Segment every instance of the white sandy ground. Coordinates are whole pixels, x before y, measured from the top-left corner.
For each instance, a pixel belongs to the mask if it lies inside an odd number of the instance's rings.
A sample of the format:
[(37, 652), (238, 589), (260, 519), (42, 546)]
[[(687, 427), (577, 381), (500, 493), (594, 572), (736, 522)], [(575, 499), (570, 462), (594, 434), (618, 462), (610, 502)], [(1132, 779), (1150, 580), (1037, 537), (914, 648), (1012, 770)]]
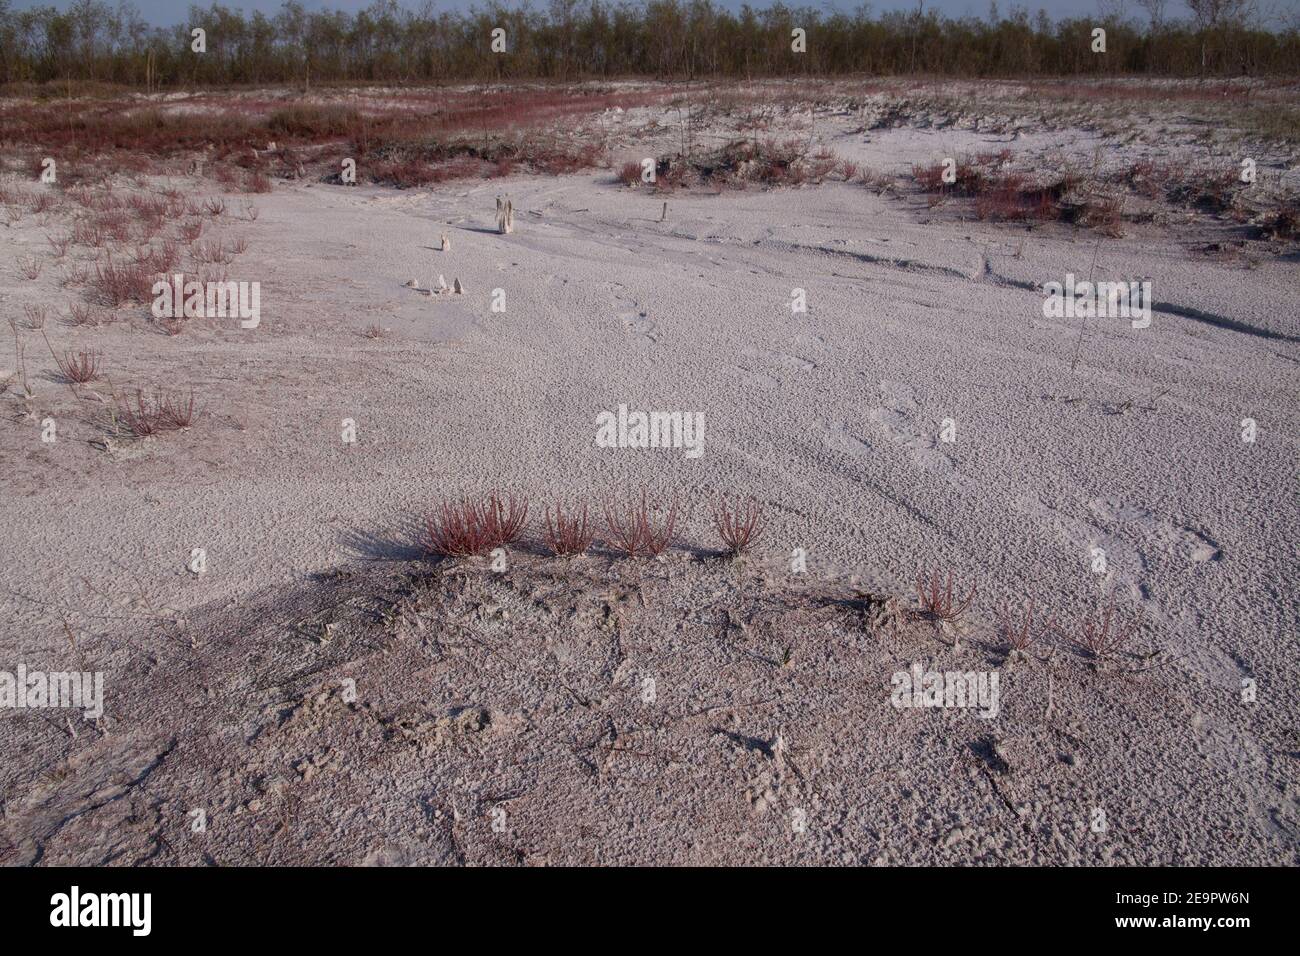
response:
[[(1293, 254), (1245, 268), (1188, 254), (1188, 235), (1132, 225), (1121, 240), (1067, 228), (994, 226), (850, 185), (668, 197), (617, 187), (603, 172), (451, 185), (432, 192), (296, 185), (254, 198), (261, 215), (226, 229), (251, 241), (230, 277), (262, 281), (263, 324), (250, 332), (213, 320), (174, 339), (121, 325), (87, 333), (50, 321), (51, 341), (100, 347), (115, 383), (193, 384), (205, 414), (190, 431), (104, 449), (88, 403), (54, 382), (43, 342), (28, 334), (36, 418), (5, 394), (0, 667), (106, 670), (107, 721), (68, 733), (60, 715), (0, 712), (0, 795), (12, 862), (476, 861), (1297, 863), (1297, 440), (1300, 337)], [(454, 742), (475, 772), (435, 754), (466, 711), (577, 729), (591, 714), (557, 683), (493, 685), (489, 664), (425, 681), (423, 665), (378, 663), (363, 708), (391, 723), (381, 697), (424, 708), (429, 745), (370, 778), (334, 757), (331, 799), (357, 806), (346, 821), (322, 810), (308, 822), (304, 741), (224, 750), (220, 735), (281, 693), (328, 725), (335, 677), (363, 660), (268, 624), (313, 573), (410, 558), (408, 522), (443, 498), (496, 486), (544, 500), (597, 500), (643, 487), (684, 502), (686, 539), (709, 543), (708, 500), (719, 491), (755, 495), (768, 517), (766, 588), (802, 587), (781, 556), (806, 548), (809, 579), (906, 595), (919, 568), (939, 565), (978, 585), (973, 633), (988, 634), (999, 602), (1031, 598), (1070, 622), (1110, 589), (1145, 616), (1140, 644), (1161, 666), (1137, 675), (1093, 675), (1065, 645), (1058, 688), (1067, 716), (1048, 719), (1038, 678), (991, 723), (965, 713), (892, 711), (888, 675), (918, 659), (942, 669), (991, 669), (1000, 658), (975, 648), (956, 653), (926, 633), (893, 642), (814, 616), (792, 629), (807, 636), (784, 716), (737, 709), (726, 728), (755, 767), (716, 766), (679, 739), (670, 771), (596, 774), (529, 745), (540, 768), (510, 842), (490, 831), (493, 786), (510, 787), (510, 759)], [(655, 661), (661, 693), (698, 703), (762, 699), (770, 667), (745, 674), (647, 618), (635, 646)], [(1152, 279), (1158, 308), (1147, 330), (1117, 318), (1088, 321), (1072, 373), (1080, 320), (1043, 318), (1037, 285), (1066, 275)], [(619, 406), (704, 414), (706, 451), (599, 449), (595, 416)], [(778, 735), (817, 740), (810, 787), (823, 828), (800, 845), (787, 823), (800, 798), (766, 784)], [(839, 153), (909, 163), (941, 156), (952, 135), (903, 130), (830, 140)], [(61, 303), (54, 274), (23, 284), (10, 263), (45, 240), (26, 222), (3, 232), (6, 309), (44, 294)], [(708, 607), (691, 581), (729, 576), (678, 557), (646, 573), (667, 575), (677, 610)], [(195, 789), (211, 788), (226, 830), (201, 849), (188, 842), (184, 814)], [(571, 663), (549, 647), (544, 625), (493, 632), (503, 648), (537, 633), (536, 660)], [(426, 288), (441, 275), (464, 282), (466, 295), (429, 297), (402, 286), (411, 277)], [(494, 233), (493, 196), (514, 197), (516, 234)], [(1111, 808), (1111, 839), (1089, 835), (1088, 820), (1097, 803)], [(604, 676), (631, 697), (643, 659)], [(284, 841), (267, 844), (256, 820), (274, 806)], [(183, 683), (200, 666), (226, 691)], [(206, 574), (185, 570), (192, 548), (207, 549)], [(335, 752), (386, 746), (344, 734)], [(59, 442), (41, 444), (39, 421), (57, 418)], [(792, 288), (806, 289), (809, 314), (791, 315)], [(1109, 574), (1090, 570), (1091, 548), (1106, 549)], [(356, 420), (357, 444), (339, 441), (343, 418)], [(1258, 683), (1256, 703), (1241, 703), (1243, 677)], [(1241, 442), (1242, 419), (1258, 421), (1257, 441)], [(937, 437), (945, 417), (957, 423), (955, 444)], [(175, 741), (210, 741), (211, 760)], [(505, 289), (506, 314), (489, 311), (495, 288)], [(391, 331), (376, 341), (358, 334), (373, 322)], [(78, 635), (73, 653), (60, 614)]]

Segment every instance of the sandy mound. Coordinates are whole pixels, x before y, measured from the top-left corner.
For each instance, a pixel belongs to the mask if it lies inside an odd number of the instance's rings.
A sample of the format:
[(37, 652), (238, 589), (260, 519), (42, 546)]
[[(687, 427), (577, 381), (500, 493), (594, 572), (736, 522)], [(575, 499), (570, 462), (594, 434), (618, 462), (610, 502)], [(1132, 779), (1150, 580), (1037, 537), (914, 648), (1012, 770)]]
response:
[[(6, 862), (81, 863), (926, 863), (1294, 863), (1286, 807), (1261, 805), (1252, 794), (1283, 783), (1263, 750), (1241, 747), (1226, 712), (1241, 705), (1211, 694), (1180, 665), (1131, 657), (1100, 673), (1069, 647), (1041, 647), (1019, 662), (974, 632), (959, 640), (921, 619), (890, 627), (878, 598), (770, 568), (678, 552), (648, 563), (586, 558), (570, 562), (521, 556), (502, 574), (478, 563), (408, 564), (328, 575), (295, 592), (267, 592), (247, 606), (196, 615), (162, 651), (137, 660), (111, 687), (115, 714), (94, 743), (66, 741), (67, 760), (43, 777), (32, 772), (51, 754), (49, 740), (33, 723), (5, 721), (5, 751), (30, 753), (26, 781), (5, 807)], [(895, 707), (894, 674), (921, 670), (998, 673), (1001, 701), (992, 720), (972, 708)], [(1261, 741), (1288, 733), (1261, 714)]]

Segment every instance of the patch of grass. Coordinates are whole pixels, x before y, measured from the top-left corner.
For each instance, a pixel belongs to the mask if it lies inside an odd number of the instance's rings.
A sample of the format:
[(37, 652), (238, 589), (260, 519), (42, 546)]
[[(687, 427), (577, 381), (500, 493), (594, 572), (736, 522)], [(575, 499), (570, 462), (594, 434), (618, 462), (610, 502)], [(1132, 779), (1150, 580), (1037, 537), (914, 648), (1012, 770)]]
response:
[(655, 522), (647, 497), (643, 491), (639, 504), (630, 503), (624, 506), (613, 500), (607, 501), (604, 506), (604, 514), (612, 548), (630, 557), (659, 555), (666, 549), (671, 541), (677, 517), (677, 501), (671, 503), (661, 522)]
[(51, 353), (54, 357), (60, 374), (65, 382), (72, 384), (86, 384), (100, 377), (102, 355), (98, 352), (82, 349), (75, 351), (66, 351), (61, 354), (55, 354), (51, 346)]
[(714, 527), (723, 543), (727, 553), (735, 557), (745, 554), (755, 547), (762, 535), (763, 528), (761, 523), (762, 507), (756, 500), (752, 499), (732, 504), (724, 495), (716, 505), (713, 514)]
[(511, 495), (503, 499), (498, 493), (492, 493), (482, 500), (467, 498), (442, 503), (435, 513), (426, 518), (426, 549), (433, 553), (444, 556), (459, 557), (482, 555), (494, 549), (514, 543), (521, 537), (527, 521), (528, 502)]
[(931, 571), (917, 574), (916, 589), (922, 613), (932, 619), (948, 623), (956, 623), (965, 613), (976, 595), (976, 586), (972, 585), (965, 597), (960, 597), (960, 587), (955, 590), (954, 573), (949, 570), (945, 578), (940, 569), (936, 568)]
[(585, 553), (593, 543), (594, 533), (589, 520), (587, 507), (584, 503), (579, 511), (572, 510), (566, 515), (562, 504), (558, 502), (554, 506), (554, 514), (550, 505), (546, 509), (544, 539), (546, 546), (557, 556), (579, 555)]

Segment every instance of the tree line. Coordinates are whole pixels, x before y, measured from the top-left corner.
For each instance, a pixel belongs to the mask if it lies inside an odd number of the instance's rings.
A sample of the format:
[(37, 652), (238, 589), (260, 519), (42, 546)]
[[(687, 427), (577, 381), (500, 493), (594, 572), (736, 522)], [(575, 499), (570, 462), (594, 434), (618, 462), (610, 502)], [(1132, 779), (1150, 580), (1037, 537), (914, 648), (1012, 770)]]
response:
[[(104, 0), (76, 0), (65, 11), (43, 6), (21, 11), (0, 0), (0, 81), (8, 84), (65, 81), (107, 82), (158, 89), (215, 84), (422, 82), (454, 80), (567, 80), (637, 76), (671, 78), (927, 74), (965, 76), (1101, 75), (1295, 75), (1300, 72), (1300, 24), (1264, 26), (1249, 14), (1251, 0), (1187, 0), (1190, 17), (1165, 19), (1165, 0), (1137, 0), (1149, 15), (1143, 23), (1117, 14), (1057, 21), (1019, 8), (1000, 15), (994, 1), (986, 18), (948, 18), (919, 6), (911, 12), (828, 12), (779, 4), (730, 12), (706, 0), (651, 0), (637, 4), (607, 0), (552, 0), (544, 11), (494, 2), (462, 12), (435, 11), (427, 0), (417, 12), (380, 0), (354, 14), (336, 10), (307, 11), (297, 0), (288, 0), (275, 15), (242, 12), (214, 3), (206, 9), (192, 6), (184, 23), (168, 27), (149, 26), (126, 0), (111, 8)], [(1094, 52), (1096, 27), (1106, 30), (1104, 53)], [(795, 52), (795, 29), (803, 30), (806, 52)], [(194, 28), (203, 30), (204, 52), (195, 52)], [(498, 44), (506, 53), (493, 52), (493, 31), (499, 29)]]

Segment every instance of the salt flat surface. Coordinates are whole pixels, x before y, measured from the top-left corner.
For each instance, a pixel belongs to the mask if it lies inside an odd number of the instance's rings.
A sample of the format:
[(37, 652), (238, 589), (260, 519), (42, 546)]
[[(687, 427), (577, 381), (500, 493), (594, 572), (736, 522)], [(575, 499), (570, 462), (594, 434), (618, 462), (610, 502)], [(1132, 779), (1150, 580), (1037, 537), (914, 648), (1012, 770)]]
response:
[[(1231, 746), (1204, 747), (1207, 781), (1235, 774), (1257, 811), (1258, 838), (1214, 862), (1295, 862), (1294, 755), (1279, 749), (1277, 725), (1295, 727), (1299, 503), (1296, 488), (1300, 331), (1293, 260), (1271, 259), (1252, 269), (1191, 256), (1184, 236), (1151, 227), (1114, 240), (1067, 228), (993, 226), (844, 183), (708, 195), (662, 196), (612, 185), (608, 172), (451, 185), (429, 192), (295, 185), (258, 199), (259, 220), (238, 226), (251, 245), (230, 276), (262, 281), (262, 327), (246, 332), (226, 326), (173, 338), (118, 328), (89, 333), (115, 380), (194, 384), (205, 418), (186, 434), (102, 451), (65, 389), (33, 373), (34, 388), (63, 421), (60, 444), (42, 445), (33, 422), (4, 428), (4, 657), (54, 664), (68, 651), (58, 607), (122, 635), (161, 615), (198, 621), (274, 589), (292, 590), (310, 573), (402, 556), (401, 529), (444, 497), (501, 486), (543, 501), (593, 499), (643, 488), (686, 505), (683, 538), (708, 541), (708, 499), (719, 492), (751, 494), (766, 506), (773, 573), (793, 548), (806, 549), (810, 576), (903, 595), (921, 568), (940, 565), (980, 585), (972, 616), (986, 626), (1001, 601), (1033, 598), (1068, 617), (1112, 592), (1145, 616), (1144, 640), (1176, 659), (1181, 688)], [(1150, 277), (1158, 306), (1149, 329), (1106, 317), (1081, 321), (1043, 318), (1039, 285), (1071, 274), (1109, 280)], [(596, 415), (619, 407), (701, 413), (707, 425), (704, 454), (596, 447)], [(981, 144), (905, 129), (831, 141), (840, 153), (886, 169)], [(493, 197), (507, 191), (516, 205), (516, 233), (495, 234)], [(33, 226), (0, 237), (19, 253), (44, 239)], [(464, 296), (420, 294), (441, 276), (464, 283)], [(1254, 710), (1238, 704), (1243, 677), (1259, 684)], [(191, 548), (207, 550), (206, 574), (186, 571)], [(805, 290), (808, 313), (791, 314), (793, 289)], [(356, 421), (356, 444), (339, 440), (342, 420)], [(358, 334), (373, 322), (390, 331), (374, 341)], [(1093, 548), (1105, 550), (1107, 572), (1093, 572)], [(1245, 418), (1258, 422), (1256, 441), (1242, 442)], [(505, 314), (490, 311), (495, 289), (504, 290)], [(6, 279), (9, 302), (27, 293)], [(940, 438), (947, 418), (957, 440)]]

